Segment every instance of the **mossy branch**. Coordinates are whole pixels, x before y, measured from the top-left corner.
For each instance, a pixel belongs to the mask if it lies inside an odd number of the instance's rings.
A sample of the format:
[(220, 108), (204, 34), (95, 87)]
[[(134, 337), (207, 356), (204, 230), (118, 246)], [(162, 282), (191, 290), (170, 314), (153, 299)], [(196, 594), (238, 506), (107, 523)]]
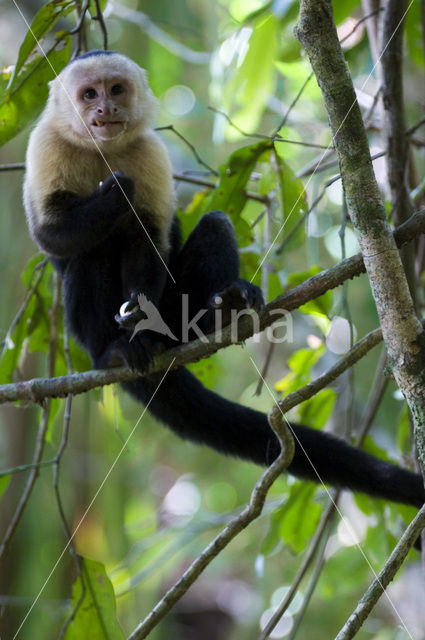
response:
[[(131, 380), (142, 376), (124, 367), (118, 367), (107, 370), (96, 370), (53, 378), (35, 378), (30, 380), (8, 384), (0, 385), (0, 404), (8, 402), (27, 402), (42, 403), (48, 397), (64, 397), (70, 393), (74, 395), (88, 391), (93, 388)], [(259, 314), (259, 328), (263, 331), (285, 313), (296, 309), (303, 304), (342, 284), (346, 280), (357, 276), (365, 271), (361, 254), (357, 254), (310, 278), (301, 284), (278, 297), (267, 305)], [(220, 349), (232, 344), (232, 328), (228, 327), (223, 330), (220, 342), (215, 342), (213, 337), (206, 343), (199, 340), (171, 349), (157, 357), (149, 373), (165, 371), (175, 358), (174, 367), (181, 366), (208, 357)], [(401, 246), (425, 232), (425, 210), (416, 214), (396, 230), (394, 234), (398, 246)], [(253, 336), (253, 321), (245, 315), (239, 322), (237, 335), (240, 343)]]
[(348, 211), (357, 234), (376, 305), (385, 342), (394, 376), (406, 399), (413, 416), (419, 454), (423, 471), (425, 468), (425, 376), (423, 364), (425, 353), (425, 339), (422, 326), (415, 313), (411, 296), (399, 253), (390, 228), (373, 171), (367, 137), (350, 74), (339, 43), (330, 0), (301, 0), (299, 21), (296, 32), (310, 60), (324, 99), (338, 157)]

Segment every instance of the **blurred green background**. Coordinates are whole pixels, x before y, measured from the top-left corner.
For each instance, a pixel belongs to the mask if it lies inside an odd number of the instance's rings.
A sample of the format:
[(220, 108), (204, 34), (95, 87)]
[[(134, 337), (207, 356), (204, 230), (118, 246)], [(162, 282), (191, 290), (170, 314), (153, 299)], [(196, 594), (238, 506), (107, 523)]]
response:
[[(298, 2), (247, 0), (119, 0), (107, 4), (104, 13), (110, 47), (127, 55), (147, 69), (152, 89), (159, 100), (158, 126), (172, 126), (193, 145), (204, 163), (217, 170), (234, 150), (257, 141), (230, 125), (223, 112), (244, 132), (271, 135), (277, 128), (286, 139), (326, 146), (332, 141), (316, 81), (311, 79), (281, 130), (282, 119), (311, 71), (293, 34), (298, 12)], [(231, 516), (245, 505), (261, 469), (181, 441), (145, 414), (74, 538), (79, 553), (104, 563), (116, 591), (119, 622), (127, 635)], [(328, 496), (324, 490), (283, 478), (273, 485), (264, 514), (223, 552), (167, 618), (150, 636), (155, 640), (243, 640), (257, 637), (263, 616), (279, 602), (295, 574)], [(370, 565), (378, 571), (413, 511), (345, 494), (340, 502), (342, 512), (355, 529), (368, 560), (350, 539), (339, 516), (334, 521), (319, 582), (297, 637), (324, 640), (335, 635), (372, 577)], [(60, 486), (68, 522), (75, 528), (143, 410), (117, 389), (106, 388), (74, 398), (69, 443), (60, 466)], [(0, 572), (0, 637), (4, 640), (12, 639), (67, 543), (53, 493), (52, 468), (43, 468)], [(279, 380), (285, 392), (308, 381), (337, 361), (338, 349), (325, 341), (333, 317), (348, 319), (357, 338), (378, 325), (366, 277), (362, 276), (336, 291), (321, 313), (293, 313), (293, 339), (275, 348), (266, 377), (271, 390)], [(344, 218), (340, 181), (326, 190), (304, 227), (281, 254), (273, 254), (257, 280), (272, 299), (287, 287), (289, 275), (317, 265), (325, 268), (359, 249), (348, 225), (342, 241), (339, 234)], [(20, 275), (36, 251), (27, 231), (21, 196), (23, 171), (0, 171), (0, 263), (1, 267), (0, 334), (3, 340), (26, 294)], [(264, 338), (227, 349), (191, 367), (206, 385), (228, 397), (268, 411), (274, 400), (265, 387), (255, 396), (258, 375), (249, 357), (262, 369), (269, 347)], [(290, 416), (350, 437), (361, 419), (373, 384), (380, 346), (315, 404), (295, 410)], [(263, 158), (248, 189), (275, 198), (269, 219), (261, 202), (248, 201), (241, 218), (252, 226), (252, 243), (242, 248), (243, 272), (250, 277), (282, 223), (282, 205), (294, 204), (295, 196), (281, 190), (275, 158)], [(56, 638), (67, 614), (74, 571), (71, 557), (66, 552), (18, 635), (21, 640)], [(368, 447), (405, 464), (412, 464), (405, 408), (390, 381), (376, 417)], [(40, 416), (39, 408), (0, 407), (0, 469), (31, 462)], [(407, 16), (404, 82), (408, 127), (418, 122), (423, 116), (423, 56), (419, 1), (413, 3)], [(310, 177), (308, 168), (325, 150), (280, 142), (277, 147), (296, 197), (305, 185), (308, 207), (338, 171), (336, 163)], [(378, 85), (364, 22), (345, 43), (345, 51), (364, 114), (370, 112)], [(425, 637), (421, 621), (419, 556), (412, 553), (412, 561), (391, 588), (392, 597), (414, 640)], [(0, 61), (4, 68), (14, 64), (28, 28), (13, 1), (0, 0)], [(358, 637), (400, 640), (409, 637), (389, 604), (384, 598)], [(213, 179), (189, 148), (172, 130), (160, 132), (169, 150), (176, 173), (209, 180)], [(24, 344), (13, 379), (45, 375), (46, 353)], [(184, 227), (189, 230), (195, 220), (201, 188), (178, 180), (176, 185)], [(5, 531), (23, 489), (28, 472), (14, 474), (1, 500), (0, 525)], [(349, 33), (363, 15), (361, 1), (333, 2), (341, 37)], [(55, 400), (44, 459), (53, 458), (62, 439), (63, 404)], [(0, 163), (23, 162), (30, 126), (0, 148)], [(290, 637), (309, 581), (302, 586), (275, 637)], [(379, 107), (368, 118), (372, 154), (382, 150)], [(87, 29), (89, 48), (102, 48), (100, 27), (92, 21)], [(43, 2), (16, 0), (29, 23)], [(374, 162), (384, 199), (388, 197), (384, 159)], [(276, 245), (281, 243), (306, 208), (303, 198)], [(423, 145), (413, 146), (417, 175), (423, 176)], [(349, 323), (342, 323), (336, 337), (349, 345)], [(312, 369), (306, 368), (302, 354), (287, 361), (299, 349), (309, 349)], [(73, 28), (76, 16), (72, 13), (53, 30)], [(293, 507), (283, 513), (276, 511), (291, 495)]]

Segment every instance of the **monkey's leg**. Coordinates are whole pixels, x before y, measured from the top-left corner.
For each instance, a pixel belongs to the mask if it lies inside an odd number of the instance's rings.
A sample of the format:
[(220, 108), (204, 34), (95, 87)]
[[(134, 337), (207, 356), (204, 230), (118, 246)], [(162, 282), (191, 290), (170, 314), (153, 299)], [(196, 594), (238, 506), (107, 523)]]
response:
[(232, 310), (237, 311), (246, 308), (260, 308), (264, 302), (260, 289), (254, 285), (239, 278), (239, 256), (235, 230), (228, 216), (219, 211), (213, 211), (203, 216), (190, 235), (179, 255), (177, 263), (178, 290), (188, 295), (189, 316), (191, 317), (205, 309), (205, 313), (199, 320), (198, 325), (205, 332), (213, 331), (217, 308), (221, 310), (220, 318), (223, 325), (230, 323)]

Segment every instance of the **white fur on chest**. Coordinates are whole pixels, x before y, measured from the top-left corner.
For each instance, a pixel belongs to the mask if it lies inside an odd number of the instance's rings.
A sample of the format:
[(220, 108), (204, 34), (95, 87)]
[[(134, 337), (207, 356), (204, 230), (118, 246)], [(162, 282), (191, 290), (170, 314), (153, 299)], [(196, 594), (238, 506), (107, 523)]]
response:
[(46, 200), (53, 193), (59, 191), (69, 191), (82, 196), (89, 196), (108, 175), (115, 171), (120, 171), (131, 177), (135, 184), (135, 209), (140, 211), (147, 208), (154, 216), (165, 246), (174, 210), (174, 193), (171, 167), (166, 149), (156, 134), (151, 130), (146, 131), (142, 136), (129, 144), (121, 151), (110, 152), (96, 148), (86, 149), (74, 146), (59, 136), (55, 130), (41, 121), (30, 138), (27, 155), (27, 171), (24, 187), (24, 199), (33, 211), (38, 222), (42, 224)]

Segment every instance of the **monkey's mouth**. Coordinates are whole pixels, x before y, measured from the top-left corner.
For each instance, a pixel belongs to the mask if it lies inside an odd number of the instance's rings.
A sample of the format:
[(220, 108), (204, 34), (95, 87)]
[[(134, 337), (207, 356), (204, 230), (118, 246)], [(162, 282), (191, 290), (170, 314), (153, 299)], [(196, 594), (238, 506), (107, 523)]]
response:
[(127, 121), (115, 121), (103, 120), (96, 118), (91, 123), (91, 125), (95, 130), (98, 135), (109, 137), (114, 137), (124, 132), (127, 128)]

